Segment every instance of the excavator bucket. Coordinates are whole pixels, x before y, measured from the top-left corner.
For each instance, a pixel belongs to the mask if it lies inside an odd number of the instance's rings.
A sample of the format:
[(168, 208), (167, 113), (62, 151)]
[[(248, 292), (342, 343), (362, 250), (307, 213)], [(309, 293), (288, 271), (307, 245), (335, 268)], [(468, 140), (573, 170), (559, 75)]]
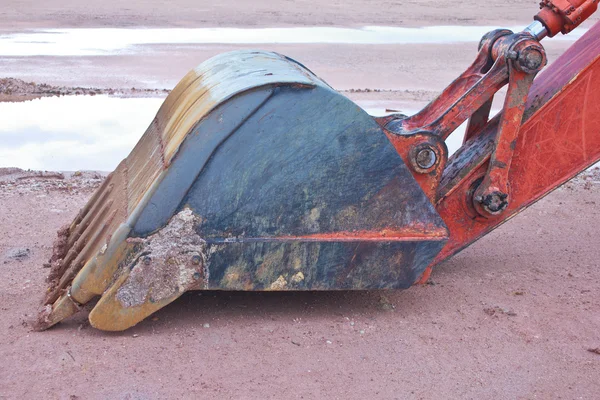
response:
[(153, 121), (129, 156), (119, 164), (69, 226), (62, 228), (55, 244), (48, 290), (39, 322), (41, 329), (47, 328), (78, 311), (86, 302), (101, 296), (89, 315), (92, 326), (105, 330), (123, 330), (135, 324), (190, 290), (312, 290), (406, 288), (416, 282), (447, 241), (447, 227), (376, 120), (294, 60), (272, 52), (236, 51), (213, 57), (185, 76), (165, 100)]
[[(541, 39), (571, 32), (597, 9), (597, 2), (578, 0), (561, 1), (546, 0), (532, 23), (520, 33), (500, 28), (489, 32), (480, 41), (475, 61), (434, 100), (414, 116), (396, 114), (376, 119), (293, 60), (272, 52), (240, 51), (217, 56), (187, 74), (167, 98), (131, 154), (112, 172), (71, 224), (60, 229), (50, 262), (52, 269), (38, 327), (43, 330), (76, 313), (82, 306), (99, 297), (89, 316), (92, 326), (105, 330), (125, 330), (190, 290), (335, 290), (404, 288), (426, 280), (434, 266), (474, 242), (600, 159), (599, 112), (600, 92), (600, 24), (596, 24), (538, 77), (547, 60)], [(444, 140), (462, 124), (466, 124), (463, 146), (450, 157)], [(496, 116), (490, 115), (494, 97), (505, 85), (504, 106)]]

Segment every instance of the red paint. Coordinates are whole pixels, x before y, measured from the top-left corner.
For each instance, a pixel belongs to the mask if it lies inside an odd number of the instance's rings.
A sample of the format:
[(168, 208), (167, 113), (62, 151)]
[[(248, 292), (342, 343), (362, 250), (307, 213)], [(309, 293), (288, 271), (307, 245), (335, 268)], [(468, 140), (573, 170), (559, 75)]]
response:
[(577, 27), (597, 10), (598, 5), (596, 0), (542, 0), (540, 4), (541, 11), (533, 18), (542, 23), (548, 31), (548, 36), (552, 37), (559, 33), (567, 34)]
[[(600, 160), (600, 22), (594, 26), (531, 84), (533, 73), (517, 63), (514, 56), (527, 46), (540, 46), (527, 34), (511, 34), (504, 31), (495, 31), (485, 37), (476, 61), (435, 100), (417, 114), (402, 121), (398, 132), (385, 132), (409, 167), (414, 161), (411, 157), (410, 148), (423, 139), (418, 135), (432, 134), (443, 140), (464, 120), (471, 118), (467, 139), (460, 150), (435, 174), (420, 174), (413, 168), (411, 172), (436, 208), (450, 231), (450, 240), (422, 276), (421, 283), (426, 281), (433, 266), (463, 249), (582, 171)], [(497, 215), (482, 212), (472, 200), (478, 193), (477, 188), (506, 190), (509, 195), (509, 206)], [(498, 117), (488, 121), (490, 99), (506, 82), (509, 86), (503, 110)], [(389, 117), (377, 120), (384, 127), (390, 121)]]
[(486, 174), (487, 163), (481, 165), (466, 178), (447, 196), (438, 203), (437, 209), (450, 230), (450, 240), (432, 264), (436, 264), (456, 253), (564, 183), (586, 168), (600, 160), (600, 24), (596, 24), (593, 28), (546, 71), (534, 84), (529, 101), (528, 108), (541, 100), (534, 95), (544, 93), (552, 93), (553, 97), (537, 110), (520, 128), (512, 161), (508, 174), (508, 184), (511, 190), (511, 201), (506, 211), (496, 218), (476, 218), (469, 213), (466, 194), (475, 178)]
[(261, 241), (314, 241), (323, 242), (362, 241), (383, 241), (387, 242), (406, 241), (441, 240), (446, 240), (448, 237), (448, 233), (445, 229), (433, 226), (412, 226), (394, 230), (368, 231), (340, 232), (324, 233), (319, 233), (307, 235), (293, 236), (279, 236), (271, 238), (260, 238)]

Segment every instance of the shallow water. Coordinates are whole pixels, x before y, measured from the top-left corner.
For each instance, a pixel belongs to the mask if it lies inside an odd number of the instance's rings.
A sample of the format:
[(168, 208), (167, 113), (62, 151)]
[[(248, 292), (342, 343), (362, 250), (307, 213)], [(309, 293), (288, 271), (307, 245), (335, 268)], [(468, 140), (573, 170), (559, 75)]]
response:
[[(368, 26), (361, 28), (315, 27), (266, 28), (254, 29), (228, 28), (163, 28), (141, 29), (106, 28), (51, 29), (0, 35), (0, 56), (89, 56), (143, 52), (142, 46), (156, 44), (254, 44), (277, 43), (293, 44), (312, 43), (361, 44), (416, 44), (439, 43), (478, 42), (485, 33), (497, 28), (493, 26), (434, 26), (418, 28), (373, 26)], [(552, 40), (575, 40), (587, 30), (580, 28), (564, 37), (560, 36)], [(520, 31), (525, 27), (512, 27), (512, 31)]]
[(43, 98), (25, 102), (11, 103), (0, 103), (0, 166), (9, 166), (27, 169), (60, 170), (94, 170), (111, 171), (125, 157), (137, 142), (153, 118), (164, 99), (158, 98), (120, 98), (104, 96), (68, 96), (62, 97)]
[[(0, 167), (17, 167), (25, 169), (56, 170), (68, 171), (81, 170), (112, 171), (122, 159), (126, 157), (149, 125), (164, 100), (160, 98), (121, 98), (102, 95), (96, 96), (71, 96), (44, 98), (19, 103), (0, 103)], [(376, 103), (369, 102), (361, 105), (372, 115), (385, 115), (385, 108)], [(457, 131), (448, 142), (449, 149), (453, 151), (461, 145), (463, 135)], [(402, 113), (411, 114), (418, 110), (402, 109)]]

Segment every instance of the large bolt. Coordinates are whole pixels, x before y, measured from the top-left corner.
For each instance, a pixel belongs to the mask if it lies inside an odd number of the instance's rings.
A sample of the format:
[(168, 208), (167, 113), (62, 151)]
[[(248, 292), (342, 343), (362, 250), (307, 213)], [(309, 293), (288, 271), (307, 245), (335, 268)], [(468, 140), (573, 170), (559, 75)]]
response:
[(489, 194), (482, 196), (477, 196), (474, 200), (479, 203), (480, 203), (484, 210), (490, 214), (495, 215), (499, 214), (505, 210), (509, 204), (507, 199), (508, 194), (496, 191)]
[[(435, 170), (439, 165), (444, 154), (444, 151), (436, 142), (422, 141), (410, 147), (408, 156), (411, 169), (415, 172), (421, 174), (428, 174)], [(430, 132), (422, 132), (423, 135), (433, 136)]]
[(546, 64), (546, 57), (544, 49), (538, 44), (529, 44), (522, 42), (517, 45), (514, 50), (508, 52), (517, 51), (518, 55), (514, 64), (516, 68), (528, 74), (534, 74), (540, 71)]
[(535, 49), (529, 49), (522, 51), (519, 55), (519, 61), (522, 67), (528, 70), (535, 71), (541, 68), (544, 58), (543, 54), (539, 50)]
[(416, 158), (416, 162), (419, 167), (420, 168), (425, 170), (430, 168), (434, 166), (437, 160), (435, 152), (430, 147), (426, 147), (421, 149), (417, 152)]

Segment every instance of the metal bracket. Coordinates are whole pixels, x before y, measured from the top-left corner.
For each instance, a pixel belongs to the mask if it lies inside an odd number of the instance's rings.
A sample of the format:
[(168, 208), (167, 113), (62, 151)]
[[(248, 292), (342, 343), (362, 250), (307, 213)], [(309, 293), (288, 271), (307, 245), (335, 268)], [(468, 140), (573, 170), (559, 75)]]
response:
[[(487, 173), (480, 186), (475, 192), (473, 199), (475, 209), (483, 216), (487, 217), (501, 213), (508, 205), (509, 198), (508, 175), (515, 145), (522, 119), (528, 94), (535, 76), (546, 64), (546, 55), (544, 49), (534, 35), (527, 31), (515, 34), (507, 30), (496, 30), (488, 33), (481, 40), (477, 57), (473, 64), (457, 79), (444, 90), (442, 94), (417, 114), (408, 118), (385, 120), (385, 128), (401, 136), (408, 136), (425, 131), (444, 140), (465, 121), (469, 120), (464, 141), (469, 141), (482, 132), (489, 122), (491, 108), (494, 95), (503, 87), (508, 84), (508, 89), (493, 146), (493, 150)], [(418, 166), (418, 154), (414, 152), (407, 154), (408, 162), (416, 166), (415, 172), (422, 172)], [(419, 153), (423, 159), (430, 153)]]
[(535, 76), (546, 64), (546, 57), (544, 49), (536, 40), (525, 37), (519, 37), (510, 44), (505, 53), (507, 59), (509, 79), (508, 88), (504, 103), (503, 109), (494, 143), (494, 148), (490, 160), (487, 172), (481, 184), (475, 192), (473, 197), (475, 209), (484, 216), (501, 214), (509, 204), (508, 175), (528, 95)]
[(428, 131), (445, 139), (459, 126), (468, 119), (478, 110), (482, 109), (493, 98), (494, 94), (508, 83), (508, 72), (505, 59), (497, 54), (494, 49), (499, 39), (513, 34), (510, 30), (500, 29), (487, 33), (481, 40), (477, 57), (470, 67), (454, 81), (434, 100), (418, 113), (403, 120), (401, 130), (406, 134), (421, 131)]

